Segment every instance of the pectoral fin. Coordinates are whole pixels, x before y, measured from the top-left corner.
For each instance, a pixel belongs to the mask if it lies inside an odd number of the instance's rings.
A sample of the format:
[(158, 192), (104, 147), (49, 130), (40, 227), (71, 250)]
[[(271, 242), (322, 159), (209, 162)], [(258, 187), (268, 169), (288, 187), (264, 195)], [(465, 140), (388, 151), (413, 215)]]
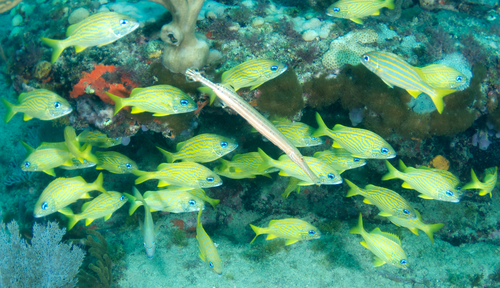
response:
[(374, 256), (373, 261), (373, 265), (374, 267), (378, 267), (383, 265), (386, 263), (383, 260), (376, 256)]

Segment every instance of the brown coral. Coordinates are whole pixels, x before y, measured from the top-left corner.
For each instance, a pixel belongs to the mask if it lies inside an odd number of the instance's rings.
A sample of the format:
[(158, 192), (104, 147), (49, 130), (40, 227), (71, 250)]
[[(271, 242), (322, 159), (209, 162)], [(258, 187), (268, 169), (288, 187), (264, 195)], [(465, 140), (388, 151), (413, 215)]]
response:
[(448, 170), (450, 166), (450, 162), (446, 158), (441, 155), (437, 155), (437, 156), (433, 158), (430, 162), (430, 165), (435, 168), (443, 170)]

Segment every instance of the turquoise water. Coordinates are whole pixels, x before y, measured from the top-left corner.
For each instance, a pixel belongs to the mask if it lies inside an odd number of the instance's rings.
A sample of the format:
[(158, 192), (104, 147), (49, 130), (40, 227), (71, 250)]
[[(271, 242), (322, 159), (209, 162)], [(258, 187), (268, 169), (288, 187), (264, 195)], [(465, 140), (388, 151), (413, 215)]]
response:
[[(176, 20), (162, 5), (147, 1), (25, 1), (0, 15), (0, 44), (2, 48), (0, 87), (4, 99), (15, 104), (21, 93), (42, 89), (53, 91), (69, 102), (74, 109), (69, 115), (51, 120), (33, 119), (25, 122), (19, 112), (7, 123), (0, 124), (1, 170), (3, 177), (0, 213), (3, 223), (18, 222), (22, 238), (31, 243), (33, 225), (56, 221), (61, 229), (68, 226), (68, 217), (58, 212), (36, 219), (32, 214), (41, 193), (55, 178), (43, 172), (26, 172), (19, 168), (27, 156), (21, 140), (36, 148), (43, 142), (64, 142), (64, 128), (71, 125), (78, 135), (87, 130), (100, 131), (112, 139), (118, 138), (120, 145), (107, 148), (94, 147), (92, 151), (116, 151), (135, 161), (141, 171), (154, 171), (166, 159), (155, 147), (174, 152), (178, 143), (204, 133), (222, 135), (238, 142), (238, 147), (222, 157), (229, 161), (234, 155), (261, 150), (276, 160), (284, 153), (267, 136), (253, 131), (249, 123), (219, 99), (209, 106), (208, 97), (197, 89), (204, 85), (186, 80), (183, 70), (194, 66), (210, 81), (220, 84), (222, 73), (250, 59), (270, 59), (287, 65), (286, 72), (272, 76), (255, 89), (241, 88), (235, 93), (270, 120), (292, 120), (317, 128), (315, 113), (319, 113), (329, 128), (337, 124), (372, 131), (388, 142), (398, 155), (389, 160), (396, 168), (400, 159), (409, 167), (428, 166), (447, 170), (458, 178), (460, 187), (471, 181), (471, 168), (482, 182), (487, 168), (499, 166), (500, 137), (499, 78), (500, 13), (496, 3), (468, 1), (396, 1), (394, 9), (381, 8), (380, 15), (364, 17), (362, 25), (347, 19), (328, 16), (325, 11), (334, 1), (205, 1), (199, 13), (174, 5), (182, 16)], [(88, 230), (98, 231), (108, 244), (99, 254), (111, 275), (106, 284), (96, 284), (80, 271), (79, 287), (266, 287), (500, 287), (500, 239), (498, 187), (492, 186), (492, 197), (479, 195), (479, 189), (459, 190), (460, 202), (456, 203), (421, 198), (416, 190), (402, 188), (403, 180), (381, 180), (388, 171), (383, 159), (367, 159), (366, 166), (344, 171), (341, 176), (361, 187), (371, 184), (396, 191), (417, 210), (426, 224), (444, 223), (444, 227), (434, 233), (434, 244), (422, 230), (416, 235), (406, 228), (393, 225), (375, 206), (364, 203), (362, 196), (347, 197), (348, 184), (302, 186), (299, 193), (292, 192), (287, 199), (282, 196), (290, 178), (274, 173), (249, 179), (232, 179), (222, 176), (223, 185), (204, 189), (209, 197), (220, 200), (216, 211), (207, 202), (200, 218), (204, 229), (214, 243), (222, 263), (222, 275), (217, 275), (199, 256), (200, 251), (196, 237), (197, 213), (152, 212), (153, 221), (159, 224), (155, 239), (156, 250), (152, 260), (145, 255), (140, 222), (144, 221), (144, 209), (140, 208), (130, 217), (128, 203), (116, 210), (108, 220), (101, 217), (88, 225), (81, 219), (61, 240), (87, 252), (83, 262), (63, 260), (99, 278), (88, 264), (99, 265), (87, 242)], [(360, 62), (361, 56), (370, 51), (392, 52), (414, 68), (443, 63), (465, 77), (464, 83), (444, 98), (444, 111), (438, 114), (430, 96), (421, 94), (416, 100), (396, 84), (391, 88)], [(39, 38), (64, 39), (67, 27), (94, 15), (111, 11), (134, 17), (138, 24), (132, 31), (116, 32), (101, 46), (91, 45), (78, 53), (70, 46), (51, 64), (52, 49)], [(105, 92), (127, 98), (134, 88), (172, 84), (197, 102), (198, 110), (158, 118), (147, 112), (135, 114), (124, 108), (118, 114)], [(388, 264), (373, 268), (373, 253), (361, 245), (362, 237), (348, 232), (357, 225), (360, 212), (366, 231), (379, 229), (397, 236), (407, 257), (408, 270)], [(270, 220), (297, 218), (316, 226), (322, 238), (287, 245), (281, 238), (266, 241), (263, 234), (250, 244), (255, 235), (250, 226), (267, 227)], [(135, 185), (135, 174), (117, 174), (92, 168), (71, 170), (55, 168), (56, 178), (82, 177), (91, 184), (102, 171), (105, 190), (131, 194), (134, 186), (142, 193), (158, 190), (156, 179)], [(298, 148), (303, 156), (331, 148), (332, 139), (323, 135), (324, 144)], [(9, 269), (0, 266), (0, 287), (23, 287), (6, 281)], [(90, 199), (81, 199), (68, 206), (76, 215)], [(213, 171), (221, 163), (216, 160), (200, 164)], [(442, 155), (449, 163), (443, 166), (434, 158)], [(353, 141), (361, 139), (358, 134), (347, 137)], [(188, 22), (196, 26), (196, 39)], [(101, 193), (93, 190), (89, 196), (98, 197)], [(13, 266), (20, 278), (24, 272)], [(0, 114), (4, 116), (8, 111), (2, 106)], [(0, 249), (13, 249), (6, 243)]]

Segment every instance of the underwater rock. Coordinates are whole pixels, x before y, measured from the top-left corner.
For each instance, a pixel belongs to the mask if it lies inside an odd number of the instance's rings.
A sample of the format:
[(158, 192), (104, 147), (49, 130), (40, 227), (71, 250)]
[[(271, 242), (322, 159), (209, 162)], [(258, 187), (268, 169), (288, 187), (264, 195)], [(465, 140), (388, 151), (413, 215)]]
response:
[(71, 25), (79, 22), (88, 17), (89, 17), (90, 14), (88, 10), (84, 8), (78, 8), (71, 13), (68, 19), (68, 23)]
[(49, 74), (51, 72), (52, 66), (50, 62), (46, 61), (41, 61), (36, 64), (36, 65), (34, 74), (35, 78), (40, 79), (46, 78)]

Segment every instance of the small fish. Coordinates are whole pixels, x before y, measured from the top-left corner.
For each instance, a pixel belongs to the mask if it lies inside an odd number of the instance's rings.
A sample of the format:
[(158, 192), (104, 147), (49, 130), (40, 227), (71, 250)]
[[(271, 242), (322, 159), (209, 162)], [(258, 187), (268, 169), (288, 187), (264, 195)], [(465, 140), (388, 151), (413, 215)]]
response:
[(106, 93), (115, 103), (114, 115), (116, 115), (123, 107), (132, 106), (131, 114), (135, 114), (145, 112), (155, 113), (152, 115), (157, 117), (190, 112), (197, 110), (197, 104), (191, 97), (178, 88), (168, 85), (157, 85), (144, 88), (134, 88), (128, 98), (123, 98), (107, 92)]
[[(161, 211), (175, 213), (182, 213), (198, 211), (198, 210), (203, 209), (203, 200), (195, 196), (188, 191), (193, 188), (185, 187), (178, 187), (174, 186), (164, 190), (150, 191), (145, 192), (143, 197), (151, 212)], [(138, 200), (127, 193), (124, 193), (131, 203), (129, 211), (129, 215), (133, 214), (137, 208), (143, 205), (143, 202)]]
[[(223, 73), (221, 77), (221, 84), (227, 87), (229, 86), (237, 92), (240, 88), (248, 87), (252, 90), (258, 87), (264, 83), (275, 78), (283, 73), (287, 70), (287, 65), (272, 60), (262, 59), (251, 59), (240, 64)], [(216, 95), (211, 88), (205, 87), (197, 89), (210, 95), (210, 105), (216, 97)]]
[(366, 165), (367, 161), (361, 158), (352, 156), (350, 152), (345, 149), (341, 148), (339, 149), (335, 148), (331, 148), (331, 149), (314, 153), (313, 157), (317, 158), (321, 160), (329, 165), (340, 173), (346, 170), (357, 168)]
[(372, 51), (361, 56), (361, 63), (378, 76), (390, 87), (396, 86), (406, 90), (409, 94), (415, 98), (422, 93), (424, 93), (430, 96), (435, 105), (438, 112), (441, 114), (444, 108), (443, 97), (456, 91), (452, 89), (437, 89), (432, 87), (423, 81), (420, 71), (416, 69), (398, 56), (392, 53), (379, 51)]
[(115, 146), (120, 145), (122, 140), (122, 137), (112, 138), (108, 138), (107, 135), (97, 130), (89, 130), (87, 129), (78, 135), (76, 139), (80, 142), (89, 143), (94, 147), (105, 148), (109, 148)]
[(289, 219), (273, 220), (270, 221), (268, 227), (258, 227), (251, 224), (250, 225), (256, 235), (250, 243), (250, 244), (254, 242), (257, 237), (262, 234), (268, 234), (266, 240), (270, 240), (276, 238), (282, 238), (287, 239), (284, 245), (289, 245), (293, 244), (298, 241), (305, 240), (319, 239), (321, 236), (321, 232), (314, 226), (307, 222), (300, 219), (292, 218), (287, 218)]
[(85, 225), (87, 226), (91, 224), (94, 220), (103, 217), (105, 222), (111, 217), (113, 212), (114, 212), (123, 206), (127, 202), (127, 198), (121, 193), (113, 191), (108, 191), (108, 194), (101, 194), (97, 197), (90, 201), (83, 204), (81, 208), (81, 213), (75, 215), (68, 207), (68, 211), (64, 211), (66, 216), (69, 217), (68, 230), (71, 230), (76, 223), (82, 219), (86, 219)]
[[(259, 148), (258, 151), (263, 160), (262, 164), (258, 168), (259, 171), (264, 171), (272, 166), (280, 169), (279, 175), (281, 176), (299, 178), (297, 179), (303, 180), (297, 184), (300, 186), (314, 185), (307, 176), (287, 155), (283, 155), (277, 160), (272, 159)], [(321, 185), (333, 185), (342, 183), (342, 178), (339, 173), (327, 164), (316, 158), (304, 156), (304, 159), (318, 178)]]
[(414, 219), (417, 217), (414, 208), (402, 197), (397, 193), (391, 190), (381, 187), (370, 185), (365, 186), (365, 189), (361, 189), (353, 183), (346, 179), (345, 180), (351, 189), (348, 192), (346, 197), (351, 197), (357, 195), (365, 196), (364, 203), (377, 206), (382, 211), (377, 215), (385, 217), (396, 217), (406, 219)]
[(140, 177), (135, 180), (136, 185), (151, 179), (159, 179), (160, 181), (157, 187), (163, 187), (169, 185), (197, 188), (205, 188), (216, 187), (222, 185), (222, 180), (217, 174), (200, 164), (192, 162), (184, 162), (180, 163), (166, 163), (160, 164), (157, 168), (158, 171), (148, 172), (136, 170), (132, 170), (133, 174)]
[(79, 142), (76, 138), (76, 133), (74, 128), (70, 126), (66, 126), (64, 130), (64, 137), (66, 146), (71, 154), (82, 163), (84, 159), (90, 161), (94, 163), (98, 163), (98, 159), (92, 152), (92, 145), (87, 143), (82, 147)]
[(206, 262), (213, 271), (218, 275), (222, 275), (222, 269), (223, 265), (219, 255), (216, 247), (211, 239), (208, 235), (203, 228), (202, 223), (200, 219), (203, 210), (200, 209), (197, 220), (196, 233), (196, 238), (198, 241), (198, 246), (200, 251), (199, 256), (202, 261)]
[[(102, 186), (103, 182), (103, 176), (101, 172), (94, 183), (87, 183), (81, 176), (70, 178), (58, 178), (49, 183), (40, 196), (35, 206), (33, 216), (37, 218), (46, 216), (61, 210), (80, 199), (93, 198), (87, 193), (91, 191), (97, 190), (103, 193), (108, 193)], [(64, 211), (60, 213), (64, 213)]]
[(89, 47), (97, 46), (100, 47), (111, 43), (123, 37), (132, 32), (139, 27), (139, 22), (135, 19), (126, 15), (113, 12), (101, 12), (90, 16), (79, 22), (68, 27), (66, 33), (67, 38), (62, 40), (55, 40), (42, 37), (41, 41), (45, 44), (53, 49), (51, 62), (54, 63), (66, 47), (75, 46), (75, 52), (78, 53)]
[(21, 140), (22, 145), (25, 147), (28, 152), (28, 156), (26, 158), (22, 163), (20, 167), (24, 171), (42, 171), (50, 175), (55, 177), (55, 172), (53, 168), (61, 166), (73, 167), (73, 155), (66, 150), (68, 149), (64, 150), (53, 148), (35, 149), (31, 147), (27, 144)]
[(6, 108), (6, 114), (4, 120), (7, 124), (16, 113), (24, 113), (23, 121), (27, 121), (33, 118), (36, 118), (42, 120), (51, 120), (59, 118), (71, 113), (73, 110), (69, 102), (57, 94), (45, 89), (36, 89), (32, 91), (20, 94), (18, 98), (18, 104), (13, 104), (2, 98), (2, 101)]
[(432, 87), (438, 89), (454, 89), (467, 83), (467, 77), (455, 69), (442, 64), (432, 64), (427, 66), (419, 68), (415, 67), (415, 69), (420, 70), (421, 76), (423, 81)]
[(214, 171), (219, 175), (234, 179), (254, 178), (258, 175), (262, 175), (268, 177), (270, 177), (268, 173), (278, 172), (280, 169), (272, 167), (261, 172), (258, 171), (258, 167), (262, 164), (263, 160), (258, 152), (250, 152), (248, 153), (234, 155), (231, 161), (228, 161), (221, 158), (218, 160), (222, 163), (215, 167)]
[(406, 270), (408, 267), (407, 257), (401, 246), (400, 239), (395, 235), (386, 232), (382, 232), (378, 227), (369, 233), (363, 229), (362, 215), (360, 213), (358, 226), (351, 229), (350, 234), (359, 234), (363, 237), (364, 241), (361, 241), (360, 244), (375, 254), (373, 264), (374, 268), (387, 263)]
[(394, 0), (342, 0), (332, 4), (327, 8), (326, 13), (328, 16), (332, 16), (337, 18), (341, 18), (348, 19), (358, 24), (363, 24), (362, 18), (372, 15), (379, 15), (380, 11), (379, 10), (385, 7), (389, 9), (394, 9)]
[(421, 193), (418, 197), (425, 199), (432, 199), (449, 202), (458, 203), (460, 200), (461, 193), (445, 178), (438, 173), (425, 169), (417, 169), (410, 167), (406, 167), (402, 161), (399, 160), (401, 172), (394, 168), (386, 159), (386, 165), (389, 171), (389, 172), (382, 177), (382, 180), (388, 180), (398, 178), (405, 181), (402, 185), (403, 188), (412, 189), (416, 190)]
[(197, 81), (210, 88), (228, 107), (232, 109), (241, 116), (261, 134), (288, 155), (291, 160), (299, 166), (310, 179), (313, 184), (320, 185), (320, 181), (305, 161), (299, 150), (266, 118), (261, 114), (247, 102), (237, 95), (235, 91), (220, 84), (215, 84), (201, 75), (199, 71), (191, 69), (187, 69), (185, 73), (186, 77), (191, 81)]
[(145, 249), (146, 254), (149, 259), (151, 259), (154, 257), (155, 249), (155, 236), (159, 230), (159, 226), (155, 226), (152, 216), (151, 212), (148, 205), (138, 190), (133, 186), (133, 191), (134, 195), (137, 200), (142, 202), (145, 208), (144, 223), (140, 225), (144, 240), (143, 244)]
[(172, 163), (178, 160), (189, 162), (196, 162), (203, 163), (215, 160), (235, 150), (239, 146), (236, 142), (229, 138), (214, 134), (201, 134), (191, 138), (191, 139), (178, 143), (176, 147), (177, 153), (172, 153), (157, 147), (165, 156), (168, 163)]
[(431, 224), (427, 224), (423, 223), (420, 213), (416, 210), (414, 210), (417, 217), (413, 219), (409, 219), (401, 218), (395, 216), (391, 216), (387, 217), (393, 224), (407, 228), (416, 235), (419, 235), (417, 230), (421, 230), (426, 233), (433, 244), (434, 242), (433, 233), (441, 229), (444, 225), (443, 223)]
[(303, 123), (299, 122), (293, 122), (273, 121), (273, 123), (278, 130), (296, 147), (308, 147), (320, 145), (324, 143), (323, 139), (311, 135), (315, 132), (315, 128)]
[(344, 148), (353, 155), (351, 156), (366, 159), (390, 159), (396, 157), (396, 153), (389, 143), (377, 134), (371, 131), (365, 129), (345, 127), (339, 124), (335, 125), (332, 130), (328, 129), (318, 112), (316, 114), (316, 118), (319, 128), (312, 135), (316, 137), (326, 135), (334, 140), (332, 147), (337, 148)]
[(479, 193), (480, 197), (489, 194), (492, 198), (492, 192), (496, 185), (498, 177), (497, 176), (497, 167), (492, 167), (485, 170), (484, 175), (483, 182), (480, 182), (475, 173), (473, 169), (471, 169), (471, 176), (472, 180), (468, 183), (461, 188), (463, 189), (481, 189)]
[(98, 160), (96, 168), (98, 170), (106, 170), (112, 173), (118, 174), (122, 174), (133, 173), (130, 171), (139, 169), (135, 161), (132, 160), (126, 156), (120, 153), (112, 151), (98, 151), (94, 154), (96, 154)]

